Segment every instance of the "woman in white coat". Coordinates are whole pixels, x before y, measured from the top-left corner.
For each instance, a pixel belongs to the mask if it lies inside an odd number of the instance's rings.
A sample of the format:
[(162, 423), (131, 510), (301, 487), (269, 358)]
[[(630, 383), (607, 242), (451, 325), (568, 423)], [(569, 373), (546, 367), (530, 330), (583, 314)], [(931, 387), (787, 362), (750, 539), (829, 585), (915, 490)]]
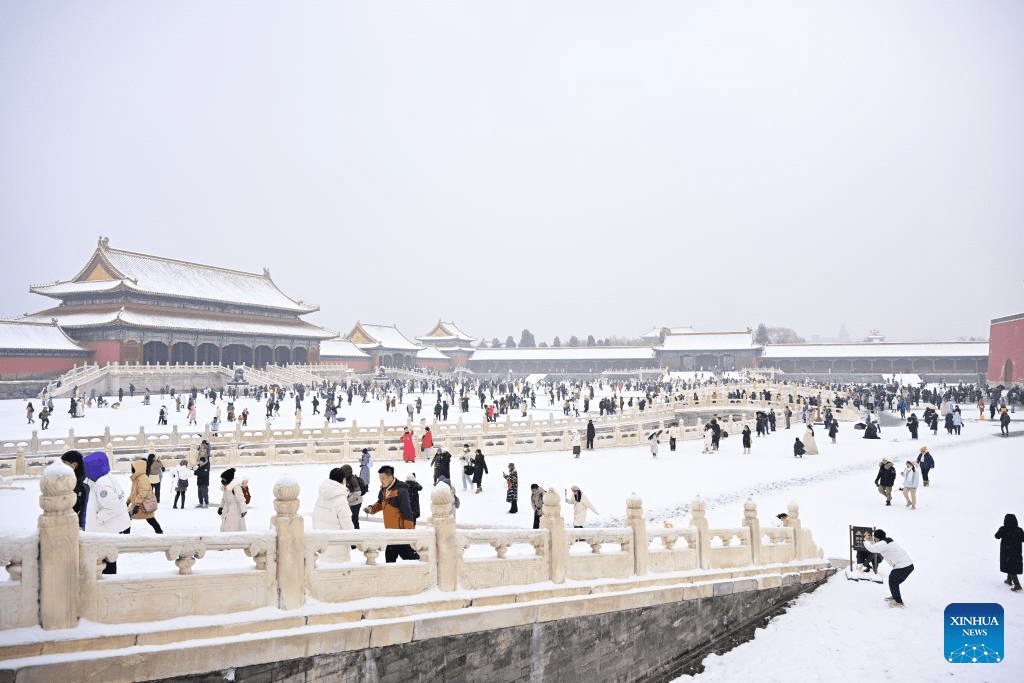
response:
[(246, 526), (244, 518), (247, 510), (245, 498), (242, 489), (242, 483), (234, 481), (235, 469), (230, 467), (221, 474), (222, 492), (222, 501), (218, 509), (221, 519), (220, 530), (225, 532), (246, 531)]
[(814, 430), (809, 422), (806, 427), (803, 439), (806, 454), (814, 455), (819, 453), (814, 436)]
[[(320, 530), (354, 530), (351, 510), (348, 500), (350, 491), (345, 481), (345, 474), (341, 468), (333, 468), (330, 473), (329, 478), (321, 483), (313, 515), (313, 528)], [(350, 562), (350, 547), (348, 543), (330, 545), (320, 557), (324, 562)]]
[[(130, 532), (131, 521), (127, 507), (127, 495), (110, 471), (109, 459), (105, 453), (97, 451), (83, 458), (86, 476), (91, 481), (91, 488), (87, 500), (85, 530), (91, 532), (126, 534)], [(104, 560), (103, 574), (117, 574), (117, 563)]]
[(600, 514), (594, 505), (590, 502), (588, 497), (580, 490), (578, 486), (571, 486), (571, 493), (566, 495), (566, 502), (573, 505), (573, 524), (574, 528), (583, 528), (586, 520), (587, 510), (588, 508), (596, 514)]
[(916, 468), (913, 462), (908, 460), (903, 473), (903, 481), (901, 489), (906, 501), (906, 507), (916, 510), (916, 490), (919, 485), (920, 479), (919, 473)]

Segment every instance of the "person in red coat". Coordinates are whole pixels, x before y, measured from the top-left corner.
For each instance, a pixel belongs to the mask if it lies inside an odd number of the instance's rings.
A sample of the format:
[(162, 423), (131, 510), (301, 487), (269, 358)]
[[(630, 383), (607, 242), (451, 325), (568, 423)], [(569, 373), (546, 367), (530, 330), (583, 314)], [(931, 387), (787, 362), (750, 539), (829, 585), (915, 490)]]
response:
[(421, 443), (421, 450), (425, 453), (429, 449), (433, 447), (432, 434), (429, 427), (425, 427), (426, 431), (422, 438)]
[(413, 442), (413, 436), (410, 430), (406, 429), (400, 439), (403, 445), (403, 458), (405, 462), (414, 462), (416, 457), (415, 446)]

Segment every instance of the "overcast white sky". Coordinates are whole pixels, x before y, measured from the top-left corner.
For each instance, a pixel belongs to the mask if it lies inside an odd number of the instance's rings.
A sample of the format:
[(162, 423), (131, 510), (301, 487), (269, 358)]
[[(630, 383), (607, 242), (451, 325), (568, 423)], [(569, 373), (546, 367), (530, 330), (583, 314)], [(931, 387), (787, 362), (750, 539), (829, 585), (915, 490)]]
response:
[(843, 322), (855, 340), (877, 327), (889, 340), (986, 338), (990, 319), (1024, 310), (1024, 4), (1018, 1), (593, 2), (73, 2), (0, 0), (0, 316), (46, 309), (51, 300), (28, 293), (29, 285), (73, 277), (104, 234), (114, 247), (255, 272), (266, 266), (286, 294), (321, 305), (310, 321), (346, 333), (356, 321), (396, 324), (410, 337), (426, 333), (438, 319), (453, 320), (474, 337), (518, 337), (525, 326), (538, 338), (636, 336), (656, 325), (690, 325), (708, 331), (771, 325), (791, 327), (807, 338), (834, 338)]

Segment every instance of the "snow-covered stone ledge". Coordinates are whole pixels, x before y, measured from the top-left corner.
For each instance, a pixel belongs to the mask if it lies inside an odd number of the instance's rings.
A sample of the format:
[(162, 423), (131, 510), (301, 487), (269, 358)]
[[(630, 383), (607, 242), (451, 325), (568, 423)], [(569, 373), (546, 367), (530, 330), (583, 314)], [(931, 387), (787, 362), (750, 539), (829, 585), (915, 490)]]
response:
[[(798, 506), (790, 504), (788, 527), (761, 529), (754, 502), (746, 502), (740, 527), (709, 529), (703, 500), (693, 500), (691, 522), (687, 528), (647, 528), (640, 497), (627, 498), (625, 527), (592, 529), (566, 528), (557, 491), (545, 491), (540, 530), (457, 530), (451, 511), (451, 489), (439, 484), (431, 493), (432, 516), (417, 530), (306, 531), (298, 509), (299, 483), (285, 476), (274, 487), (275, 514), (270, 531), (190, 535), (133, 536), (79, 532), (76, 515), (72, 512), (74, 479), (73, 471), (57, 460), (40, 481), (42, 513), (37, 538), (0, 540), (0, 559), (8, 577), (0, 583), (0, 624), (4, 629), (37, 625), (45, 629), (73, 629), (80, 619), (109, 624), (147, 622), (199, 615), (222, 615), (260, 608), (297, 609), (311, 601), (341, 605), (361, 600), (518, 587), (627, 579), (684, 572), (699, 582), (703, 574), (731, 570), (757, 574), (765, 567), (822, 558), (809, 532), (801, 527)], [(142, 554), (148, 557), (145, 572), (102, 574), (105, 564)], [(410, 544), (421, 559), (384, 565), (378, 562), (389, 544)]]

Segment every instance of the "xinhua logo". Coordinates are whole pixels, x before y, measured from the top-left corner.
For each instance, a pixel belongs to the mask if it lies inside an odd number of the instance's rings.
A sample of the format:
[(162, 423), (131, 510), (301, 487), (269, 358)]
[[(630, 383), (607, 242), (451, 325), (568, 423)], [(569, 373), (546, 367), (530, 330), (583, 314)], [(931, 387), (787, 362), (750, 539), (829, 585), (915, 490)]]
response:
[(947, 606), (944, 613), (944, 640), (946, 660), (951, 663), (998, 663), (1003, 660), (1004, 648), (1004, 612), (1001, 605), (994, 603), (954, 603)]

